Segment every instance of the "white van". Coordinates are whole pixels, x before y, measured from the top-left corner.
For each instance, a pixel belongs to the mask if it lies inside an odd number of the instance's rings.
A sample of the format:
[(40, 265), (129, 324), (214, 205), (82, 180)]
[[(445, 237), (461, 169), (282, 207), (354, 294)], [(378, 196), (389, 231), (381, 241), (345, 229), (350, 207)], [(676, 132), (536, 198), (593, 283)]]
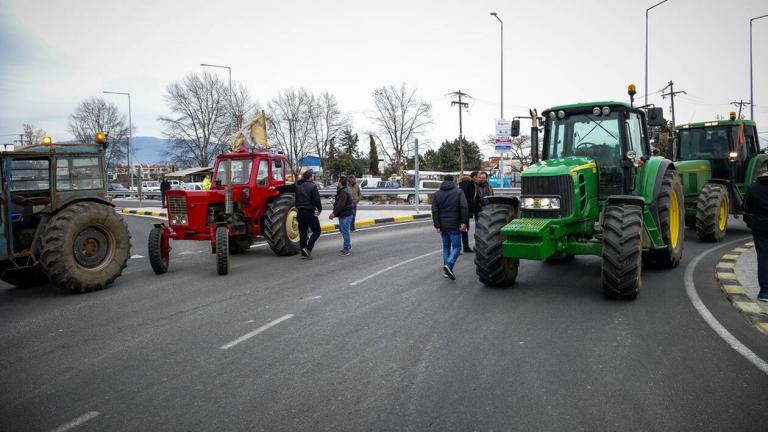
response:
[[(419, 202), (422, 203), (429, 202), (430, 195), (434, 194), (435, 190), (432, 190), (426, 193), (422, 193), (422, 190), (428, 189), (439, 189), (442, 183), (441, 181), (435, 180), (420, 180), (419, 185), (420, 192), (419, 195)], [(406, 200), (410, 204), (415, 204), (415, 194), (400, 194), (396, 196), (400, 199)]]

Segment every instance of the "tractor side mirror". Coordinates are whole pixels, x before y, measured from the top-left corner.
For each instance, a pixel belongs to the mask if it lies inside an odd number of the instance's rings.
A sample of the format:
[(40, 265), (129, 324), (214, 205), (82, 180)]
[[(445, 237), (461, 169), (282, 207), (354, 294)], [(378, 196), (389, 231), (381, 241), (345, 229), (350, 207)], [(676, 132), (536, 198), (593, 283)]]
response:
[(652, 107), (647, 109), (647, 122), (649, 126), (662, 126), (666, 124), (666, 121), (663, 116), (663, 109), (660, 107)]
[(520, 121), (518, 120), (512, 120), (510, 130), (510, 134), (512, 137), (516, 137), (520, 135)]

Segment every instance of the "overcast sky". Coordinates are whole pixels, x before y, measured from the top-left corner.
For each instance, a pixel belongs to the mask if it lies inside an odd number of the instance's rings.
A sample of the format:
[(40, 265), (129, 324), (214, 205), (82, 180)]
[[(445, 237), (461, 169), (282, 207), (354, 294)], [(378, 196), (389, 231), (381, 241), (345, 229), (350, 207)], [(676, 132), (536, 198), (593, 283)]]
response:
[[(231, 65), (233, 80), (242, 81), (262, 105), (282, 89), (302, 86), (316, 92), (327, 90), (336, 95), (343, 110), (352, 114), (356, 131), (361, 135), (372, 127), (366, 117), (373, 112), (372, 91), (379, 86), (404, 82), (433, 105), (434, 123), (424, 138), (433, 146), (458, 135), (458, 112), (446, 94), (459, 89), (474, 96), (464, 117), (464, 132), (467, 139), (480, 141), (493, 132), (494, 120), (500, 115), (499, 22), (488, 13), (495, 10), (505, 22), (504, 116), (525, 115), (530, 106), (542, 109), (555, 104), (599, 100), (627, 100), (626, 84), (637, 83), (639, 97), (643, 97), (645, 9), (656, 2), (619, 0), (483, 1), (385, 1), (343, 0), (327, 1), (131, 0), (0, 0), (0, 141), (10, 142), (26, 122), (42, 127), (57, 140), (68, 139), (67, 118), (81, 100), (108, 90), (132, 93), (133, 123), (139, 136), (162, 136), (157, 117), (168, 113), (161, 97), (168, 83), (201, 70), (200, 63)], [(730, 101), (749, 98), (749, 19), (768, 13), (767, 0), (670, 0), (650, 12), (649, 102), (669, 107), (658, 91), (674, 79), (675, 89), (689, 92), (675, 99), (678, 123), (707, 120), (731, 111)], [(764, 141), (768, 141), (768, 22), (767, 18), (753, 22), (755, 116)], [(127, 112), (126, 98), (106, 95)], [(226, 70), (214, 70), (226, 80)]]

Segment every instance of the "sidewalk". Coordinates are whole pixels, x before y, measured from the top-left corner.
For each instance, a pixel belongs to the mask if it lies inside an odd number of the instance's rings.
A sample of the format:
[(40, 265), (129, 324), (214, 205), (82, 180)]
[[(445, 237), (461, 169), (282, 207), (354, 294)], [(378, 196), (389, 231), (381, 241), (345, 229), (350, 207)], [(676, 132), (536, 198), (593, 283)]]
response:
[[(412, 210), (380, 210), (358, 210), (356, 220), (355, 227), (359, 228), (374, 225), (410, 222), (417, 220), (429, 219), (432, 216), (430, 212), (421, 211), (417, 214)], [(140, 208), (119, 208), (119, 212), (127, 214), (133, 214), (158, 217), (162, 218), (166, 218), (166, 209), (159, 207), (144, 207)], [(324, 210), (319, 216), (321, 227), (323, 232), (338, 230), (337, 219), (329, 220), (330, 210)]]
[[(751, 299), (756, 301), (757, 296), (759, 289), (757, 278), (757, 256), (754, 248), (749, 248), (748, 250), (741, 254), (736, 263), (735, 270), (736, 275), (739, 281), (744, 288), (747, 296)], [(757, 301), (757, 303), (762, 308), (765, 313), (768, 313), (768, 302), (761, 302)]]

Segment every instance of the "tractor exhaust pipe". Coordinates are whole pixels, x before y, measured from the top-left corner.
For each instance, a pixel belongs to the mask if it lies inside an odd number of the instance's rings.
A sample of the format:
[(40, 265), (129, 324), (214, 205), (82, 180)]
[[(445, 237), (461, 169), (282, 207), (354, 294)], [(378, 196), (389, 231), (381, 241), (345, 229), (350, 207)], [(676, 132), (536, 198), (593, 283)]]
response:
[(532, 124), (530, 137), (531, 141), (531, 163), (536, 163), (539, 161), (538, 142), (538, 138), (539, 126), (538, 122), (537, 109), (532, 109), (534, 110), (529, 110), (530, 116), (532, 120)]

